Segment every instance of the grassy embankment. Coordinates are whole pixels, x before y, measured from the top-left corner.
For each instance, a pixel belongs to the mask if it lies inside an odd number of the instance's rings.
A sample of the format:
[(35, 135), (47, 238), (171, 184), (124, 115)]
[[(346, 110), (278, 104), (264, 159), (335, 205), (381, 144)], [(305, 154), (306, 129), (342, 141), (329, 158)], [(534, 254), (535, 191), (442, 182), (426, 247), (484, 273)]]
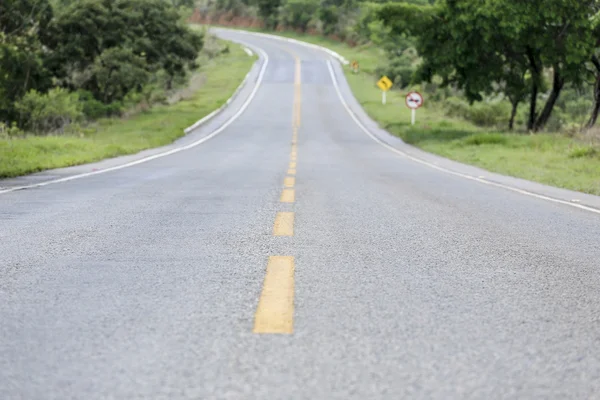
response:
[(278, 35), (289, 37), (324, 46), (339, 53), (350, 61), (355, 60), (359, 62), (361, 73), (353, 74), (349, 67), (345, 68), (346, 76), (355, 96), (372, 118), (388, 131), (400, 137), (406, 142), (445, 157), (484, 168), (491, 171), (535, 181), (559, 187), (600, 195), (600, 147), (591, 146), (590, 138), (572, 137), (562, 134), (514, 134), (477, 127), (471, 122), (446, 116), (440, 104), (432, 104), (425, 96), (425, 106), (417, 111), (417, 122), (415, 126), (410, 126), (410, 112), (405, 105), (406, 90), (393, 90), (388, 93), (386, 106), (381, 104), (381, 93), (375, 85), (377, 78), (374, 72), (381, 59), (385, 54), (373, 46), (351, 48), (345, 44), (319, 37), (286, 32), (282, 32)]
[(165, 145), (184, 135), (184, 129), (224, 104), (241, 82), (256, 59), (247, 55), (239, 45), (229, 43), (230, 53), (223, 53), (212, 59), (202, 52), (199, 61), (201, 68), (196, 72), (192, 80), (199, 88), (195, 90), (186, 98), (170, 105), (155, 105), (148, 110), (126, 118), (113, 118), (100, 120), (82, 129), (83, 133), (77, 136), (71, 135), (30, 136), (20, 138), (0, 139), (0, 177), (11, 177), (49, 169), (82, 164), (116, 156), (135, 153), (147, 149)]

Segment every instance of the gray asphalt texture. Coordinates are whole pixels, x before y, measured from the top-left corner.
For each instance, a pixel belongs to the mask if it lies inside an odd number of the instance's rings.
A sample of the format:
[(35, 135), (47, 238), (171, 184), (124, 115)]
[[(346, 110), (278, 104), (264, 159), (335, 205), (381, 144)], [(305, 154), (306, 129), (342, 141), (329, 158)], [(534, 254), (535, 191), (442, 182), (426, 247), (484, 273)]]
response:
[[(262, 84), (248, 109), (222, 133), (198, 147), (128, 168), (63, 183), (0, 195), (0, 399), (580, 399), (600, 399), (600, 215), (493, 187), (438, 171), (397, 155), (370, 139), (350, 118), (333, 88), (325, 53), (279, 41), (223, 31), (220, 35), (264, 49), (270, 58)], [(270, 255), (295, 256), (295, 323), (293, 335), (253, 335), (253, 318), (262, 288), (267, 260)], [(294, 60), (288, 49), (302, 59), (302, 123), (298, 135), (298, 159), (295, 204), (278, 202), (291, 148)], [(273, 237), (273, 222), (277, 211), (296, 212), (294, 237)], [(251, 89), (244, 89), (226, 112), (178, 143), (200, 138), (235, 112)], [(260, 65), (255, 65), (248, 87), (255, 84)], [(50, 172), (19, 180), (44, 179)], [(87, 165), (63, 173), (81, 172)]]

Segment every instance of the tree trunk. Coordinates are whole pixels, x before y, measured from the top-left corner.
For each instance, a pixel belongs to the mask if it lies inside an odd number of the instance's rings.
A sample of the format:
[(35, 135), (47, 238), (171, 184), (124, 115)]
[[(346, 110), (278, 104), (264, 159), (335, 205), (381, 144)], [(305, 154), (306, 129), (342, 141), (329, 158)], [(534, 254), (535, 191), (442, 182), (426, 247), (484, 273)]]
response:
[(534, 130), (536, 132), (544, 128), (550, 117), (552, 113), (555, 104), (559, 97), (563, 87), (564, 87), (565, 79), (561, 76), (559, 68), (556, 65), (554, 69), (553, 86), (550, 95), (540, 115), (535, 123)]
[(537, 111), (536, 113), (537, 104), (538, 86), (536, 80), (534, 79), (532, 86), (529, 115), (527, 126), (527, 131), (533, 131), (534, 127)]
[(596, 75), (596, 79), (594, 87), (594, 91), (593, 95), (594, 99), (592, 111), (590, 118), (585, 127), (590, 128), (594, 126), (597, 120), (600, 109), (600, 62), (596, 56), (592, 56), (592, 62), (597, 70)]
[(535, 122), (537, 115), (537, 98), (541, 73), (540, 68), (538, 65), (533, 49), (527, 47), (526, 51), (530, 66), (532, 74), (532, 84), (529, 115), (527, 126), (527, 131), (532, 131), (535, 126)]
[(510, 118), (509, 123), (508, 129), (511, 131), (513, 130), (514, 126), (514, 122), (517, 112), (519, 101), (513, 101), (511, 102), (512, 106), (512, 109)]

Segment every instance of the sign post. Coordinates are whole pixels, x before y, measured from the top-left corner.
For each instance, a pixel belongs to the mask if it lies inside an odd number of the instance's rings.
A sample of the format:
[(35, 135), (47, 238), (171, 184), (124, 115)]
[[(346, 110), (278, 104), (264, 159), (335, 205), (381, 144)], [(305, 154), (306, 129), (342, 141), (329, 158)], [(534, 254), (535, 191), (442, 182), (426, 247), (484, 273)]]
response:
[(393, 84), (391, 80), (386, 76), (384, 76), (377, 82), (377, 86), (382, 90), (382, 104), (385, 105), (386, 103), (386, 92), (389, 91)]
[(417, 92), (409, 92), (406, 97), (406, 106), (411, 109), (411, 124), (414, 125), (416, 121), (416, 110), (422, 106), (423, 104), (423, 98), (421, 94)]

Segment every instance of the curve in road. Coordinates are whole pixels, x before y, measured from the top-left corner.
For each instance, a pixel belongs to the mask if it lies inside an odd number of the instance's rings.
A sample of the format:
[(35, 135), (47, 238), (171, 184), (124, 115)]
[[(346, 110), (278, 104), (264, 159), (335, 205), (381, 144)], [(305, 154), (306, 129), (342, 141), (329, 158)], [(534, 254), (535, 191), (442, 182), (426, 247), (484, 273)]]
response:
[[(120, 398), (193, 399), (207, 398), (356, 399), (399, 398), (593, 398), (600, 394), (600, 329), (599, 220), (596, 214), (447, 174), (393, 153), (366, 136), (348, 113), (335, 90), (327, 54), (290, 43), (221, 30), (220, 35), (265, 50), (269, 60), (261, 80), (253, 99), (239, 116), (201, 146), (110, 172), (0, 195), (0, 399)], [(244, 95), (211, 124), (219, 124), (240, 110)]]

